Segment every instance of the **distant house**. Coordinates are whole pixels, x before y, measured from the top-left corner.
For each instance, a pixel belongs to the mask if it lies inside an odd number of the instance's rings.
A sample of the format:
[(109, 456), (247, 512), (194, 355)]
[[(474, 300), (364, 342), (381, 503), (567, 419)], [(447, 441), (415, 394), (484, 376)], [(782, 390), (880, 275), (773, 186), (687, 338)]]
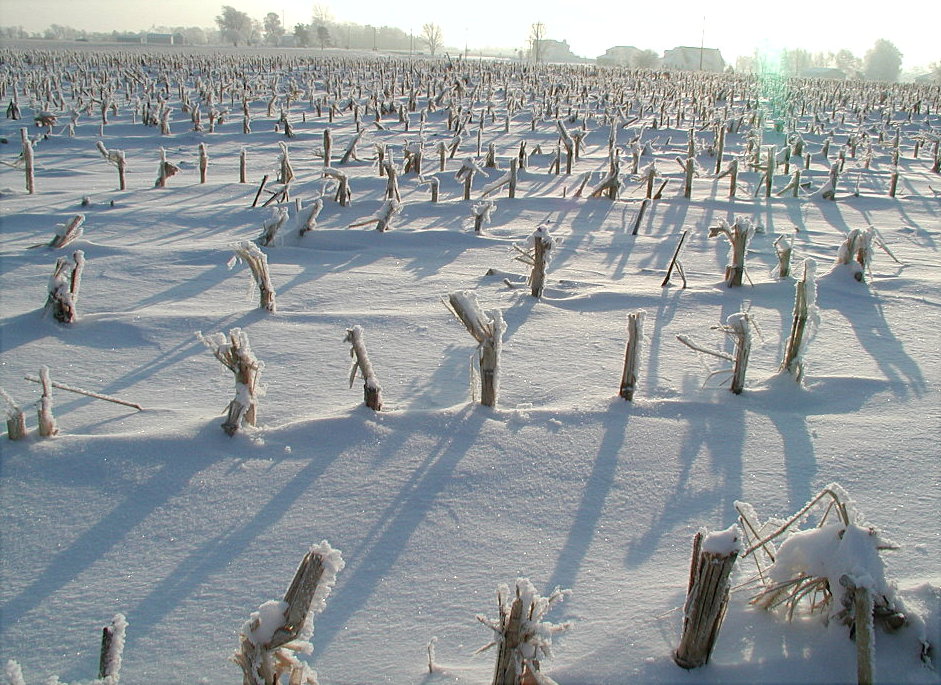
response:
[(662, 62), (663, 69), (690, 70), (700, 70), (719, 73), (723, 72), (725, 68), (725, 63), (718, 49), (681, 46), (665, 52)]
[(185, 44), (185, 37), (180, 33), (148, 33), (144, 38), (143, 42), (152, 45), (181, 45)]
[(802, 70), (800, 74), (801, 78), (813, 78), (839, 80), (844, 80), (848, 77), (841, 69), (830, 67), (809, 67)]
[(572, 52), (567, 41), (560, 41), (552, 39), (541, 39), (538, 43), (539, 60), (545, 62), (581, 62), (585, 60), (577, 56)]
[(628, 67), (633, 66), (641, 50), (633, 46), (616, 46), (607, 49), (604, 55), (599, 56), (596, 61), (599, 65)]

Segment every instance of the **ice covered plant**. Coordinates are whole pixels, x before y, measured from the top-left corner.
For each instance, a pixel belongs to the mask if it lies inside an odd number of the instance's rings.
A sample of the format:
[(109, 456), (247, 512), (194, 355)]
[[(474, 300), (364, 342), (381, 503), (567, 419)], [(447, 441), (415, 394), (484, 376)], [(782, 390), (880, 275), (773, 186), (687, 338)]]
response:
[(38, 428), (39, 435), (42, 437), (50, 437), (56, 435), (59, 431), (54, 417), (52, 413), (52, 385), (48, 367), (42, 366), (40, 369), (40, 380), (42, 388), (42, 395), (37, 406)]
[(326, 600), (335, 584), (337, 576), (345, 564), (340, 551), (333, 548), (325, 539), (318, 545), (312, 546), (301, 562), (282, 601), (270, 600), (259, 606), (242, 628), (240, 638), (240, 645), (233, 658), (243, 672), (243, 685), (277, 685), (285, 675), (291, 685), (317, 685), (317, 673), (298, 658), (297, 654), (310, 654), (312, 649), (313, 618), (324, 609)]
[(3, 404), (6, 417), (7, 432), (9, 440), (19, 440), (27, 437), (27, 431), (25, 421), (25, 415), (22, 409), (18, 406), (14, 400), (7, 392), (0, 388), (0, 400)]
[(705, 354), (726, 360), (732, 363), (731, 369), (721, 369), (710, 373), (710, 377), (714, 375), (728, 373), (731, 378), (730, 390), (735, 394), (740, 394), (744, 387), (745, 376), (752, 343), (752, 331), (753, 319), (747, 312), (738, 312), (727, 317), (725, 324), (713, 328), (722, 331), (734, 340), (734, 351), (731, 355), (724, 352), (707, 349), (694, 342), (688, 335), (678, 335), (677, 339), (692, 349)]
[(180, 171), (179, 167), (167, 161), (166, 152), (165, 148), (160, 148), (160, 163), (158, 169), (158, 176), (155, 182), (155, 187), (165, 187), (168, 179), (176, 174)]
[(322, 198), (317, 198), (309, 208), (307, 208), (302, 212), (298, 211), (298, 222), (299, 228), (298, 232), (301, 237), (315, 228), (316, 228), (319, 215), (323, 208), (323, 202)]
[(518, 169), (519, 163), (518, 159), (514, 158), (510, 160), (510, 168), (505, 174), (494, 181), (486, 185), (481, 192), (481, 199), (496, 192), (505, 185), (508, 187), (508, 197), (512, 199), (515, 198), (518, 176)]
[(547, 597), (540, 596), (528, 578), (520, 578), (516, 580), (515, 596), (511, 595), (508, 585), (501, 584), (497, 590), (498, 618), (492, 619), (478, 614), (477, 620), (493, 631), (494, 639), (476, 652), (480, 653), (494, 647), (499, 648), (492, 685), (525, 685), (531, 683), (539, 685), (554, 685), (554, 681), (540, 673), (541, 660), (552, 656), (551, 648), (553, 636), (569, 629), (572, 623), (555, 624), (544, 620), (548, 612), (570, 594), (571, 590), (556, 589)]
[(643, 325), (646, 314), (645, 310), (639, 310), (628, 315), (628, 339), (625, 354), (625, 359), (619, 389), (619, 395), (626, 400), (632, 401), (637, 383), (637, 377), (640, 353), (643, 336)]
[(376, 411), (380, 411), (382, 406), (381, 395), (381, 389), (367, 353), (363, 336), (363, 327), (356, 325), (348, 330), (344, 341), (351, 344), (350, 356), (353, 360), (350, 373), (350, 386), (351, 388), (357, 375), (362, 376), (364, 383), (364, 401), (366, 406)]
[(115, 166), (118, 172), (119, 184), (119, 190), (126, 190), (126, 161), (124, 151), (115, 149), (108, 150), (102, 141), (98, 141), (96, 144), (97, 149), (104, 159)]
[(277, 182), (283, 184), (289, 184), (294, 178), (294, 173), (289, 154), (288, 147), (282, 140), (278, 144), (281, 151), (279, 158), (279, 173)]
[(118, 613), (113, 618), (110, 624), (103, 629), (99, 665), (99, 673), (98, 677), (102, 685), (118, 685), (120, 674), (126, 631), (128, 623), (124, 614)]
[(207, 179), (207, 173), (209, 161), (208, 152), (205, 143), (200, 142), (198, 146), (198, 165), (200, 177), (200, 184), (205, 184)]
[(338, 169), (331, 167), (325, 167), (323, 170), (324, 177), (330, 178), (336, 181), (337, 187), (334, 200), (341, 206), (349, 206), (351, 202), (351, 193), (349, 185), (349, 178), (346, 173)]
[(724, 235), (730, 243), (729, 263), (726, 267), (725, 276), (726, 283), (730, 287), (741, 286), (745, 272), (745, 260), (748, 243), (757, 230), (749, 219), (737, 216), (730, 226), (724, 219), (720, 219), (718, 225), (709, 228), (709, 237)]
[(58, 257), (54, 272), (49, 282), (47, 301), (45, 306), (46, 310), (51, 311), (54, 318), (61, 323), (73, 323), (77, 318), (77, 304), (81, 278), (85, 262), (83, 250), (78, 250), (73, 253), (72, 261), (65, 257)]
[(497, 308), (486, 314), (478, 303), (476, 294), (470, 291), (456, 291), (449, 294), (445, 304), (449, 309), (465, 326), (467, 330), (478, 343), (477, 357), (475, 369), (479, 371), (481, 392), (480, 401), (482, 405), (492, 407), (496, 405), (499, 388), (499, 364), (503, 333), (505, 328), (501, 311)]
[(351, 228), (362, 226), (375, 222), (377, 231), (384, 232), (390, 229), (393, 219), (400, 213), (402, 206), (400, 202), (395, 198), (391, 198), (384, 201), (375, 215), (367, 219), (350, 225)]
[(694, 538), (687, 598), (684, 608), (683, 630), (680, 642), (673, 656), (676, 664), (687, 669), (697, 668), (707, 664), (716, 643), (730, 595), (730, 575), (736, 560), (742, 549), (742, 536), (737, 524), (725, 530), (709, 533), (701, 529)]
[(32, 142), (29, 138), (27, 128), (21, 128), (21, 138), (22, 150), (21, 157), (24, 163), (26, 191), (30, 194), (35, 193), (34, 156), (34, 152)]
[(547, 225), (540, 225), (528, 238), (525, 249), (515, 245), (513, 246), (519, 254), (516, 259), (531, 267), (529, 282), (531, 289), (531, 295), (538, 298), (542, 296), (545, 281), (546, 269), (551, 257), (551, 252), (555, 244)]
[(489, 175), (471, 157), (467, 157), (464, 161), (460, 169), (454, 175), (455, 180), (464, 182), (464, 187), (463, 200), (470, 200), (471, 190), (474, 176), (479, 173), (486, 178)]
[[(769, 611), (781, 610), (789, 621), (803, 606), (811, 614), (821, 614), (825, 621), (836, 620), (850, 627), (850, 635), (856, 635), (860, 670), (871, 669), (872, 651), (871, 646), (873, 620), (892, 632), (909, 622), (904, 605), (896, 597), (892, 585), (886, 580), (885, 569), (880, 552), (897, 548), (868, 523), (844, 489), (838, 483), (831, 483), (785, 521), (770, 519), (762, 524), (752, 504), (735, 502), (748, 544), (742, 558), (753, 557), (757, 565), (761, 587), (750, 602)], [(930, 646), (922, 630), (919, 636), (922, 660), (929, 661)], [(817, 525), (800, 530), (799, 525), (815, 520)]]
[(258, 244), (265, 247), (270, 246), (274, 243), (277, 233), (287, 220), (289, 214), (287, 207), (276, 207), (272, 209), (271, 216), (263, 223), (262, 232), (257, 239)]
[(259, 288), (260, 298), (260, 307), (270, 312), (276, 312), (275, 298), (276, 294), (270, 278), (267, 256), (254, 242), (242, 241), (235, 245), (235, 255), (228, 264), (231, 269), (237, 261), (242, 261), (249, 265), (254, 281)]
[(70, 219), (67, 223), (59, 226), (54, 237), (50, 241), (47, 246), (53, 249), (62, 248), (82, 236), (83, 232), (82, 226), (85, 220), (85, 214), (77, 214)]
[(235, 434), (243, 424), (254, 426), (256, 421), (257, 407), (257, 388), (258, 378), (264, 366), (254, 355), (249, 344), (247, 333), (240, 328), (233, 328), (227, 337), (220, 332), (207, 337), (197, 331), (196, 337), (206, 345), (217, 359), (235, 375), (236, 396), (229, 404), (226, 411), (227, 417), (222, 426), (224, 431), (230, 436)]
[(471, 206), (471, 212), (474, 222), (474, 231), (478, 234), (482, 233), (483, 226), (489, 224), (493, 213), (496, 207), (496, 203), (492, 201), (481, 201)]
[(780, 370), (789, 373), (800, 383), (804, 373), (804, 354), (808, 344), (819, 322), (819, 314), (816, 302), (816, 287), (815, 276), (816, 262), (812, 259), (805, 259), (803, 267), (803, 276), (795, 285), (795, 301), (791, 329), (785, 345), (785, 353)]

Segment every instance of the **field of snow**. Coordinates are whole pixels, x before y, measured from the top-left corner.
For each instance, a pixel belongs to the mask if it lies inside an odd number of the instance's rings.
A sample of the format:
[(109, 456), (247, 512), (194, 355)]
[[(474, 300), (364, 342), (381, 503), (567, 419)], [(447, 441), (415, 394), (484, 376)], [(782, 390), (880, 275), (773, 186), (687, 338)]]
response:
[[(40, 61), (3, 54), (3, 105), (17, 87), (22, 119), (0, 121), (0, 385), (26, 412), (29, 438), (0, 444), (0, 658), (19, 662), (28, 683), (90, 681), (97, 676), (100, 629), (119, 611), (129, 621), (121, 677), (123, 683), (230, 683), (241, 677), (231, 657), (250, 611), (282, 595), (306, 549), (326, 538), (347, 562), (315, 626), (309, 660), (323, 683), (483, 683), (491, 679), (495, 650), (473, 655), (494, 636), (474, 615), (496, 616), (496, 586), (525, 576), (544, 594), (559, 586), (573, 591), (547, 618), (574, 626), (556, 639), (542, 670), (560, 684), (856, 682), (856, 651), (844, 624), (802, 614), (788, 621), (748, 605), (757, 588), (751, 558), (738, 561), (728, 613), (709, 666), (688, 672), (674, 665), (695, 531), (724, 529), (737, 520), (735, 501), (752, 502), (762, 519), (789, 516), (829, 483), (842, 484), (871, 523), (900, 548), (883, 554), (888, 577), (937, 650), (941, 617), (941, 393), (941, 204), (928, 141), (915, 158), (912, 141), (941, 131), (941, 91), (929, 88), (916, 115), (911, 92), (895, 88), (858, 118), (851, 98), (803, 91), (816, 110), (760, 99), (762, 144), (784, 149), (792, 124), (813, 154), (800, 197), (765, 196), (744, 157), (762, 81), (703, 79), (710, 101), (689, 77), (495, 65), (496, 77), (476, 63), (250, 58), (179, 60), (174, 53), (125, 53), (113, 61), (56, 53), (65, 108), (34, 98)], [(247, 265), (232, 262), (234, 243), (257, 238), (272, 209), (251, 206), (263, 174), (278, 175), (279, 141), (288, 144), (294, 171), (287, 221), (267, 253), (278, 311), (263, 310)], [(441, 302), (454, 290), (467, 290), (505, 319), (498, 406), (474, 403), (469, 380), (477, 343)], [(226, 436), (220, 415), (233, 396), (233, 377), (196, 337), (244, 329), (263, 368), (257, 426)], [(794, 309), (794, 278), (777, 279), (774, 240), (793, 235), (795, 274), (806, 257), (816, 260), (819, 327), (808, 346), (803, 384), (779, 372)], [(919, 660), (918, 629), (876, 634), (876, 682), (938, 683), (940, 675)], [(677, 334), (730, 353), (721, 323), (742, 310), (758, 325), (743, 394), (729, 393), (724, 361), (684, 347)], [(86, 259), (74, 324), (59, 324), (43, 309), (56, 260), (79, 249)], [(23, 379), (46, 365), (53, 381), (142, 404), (142, 411), (54, 389), (55, 438), (35, 432), (39, 385)], [(363, 406), (360, 380), (350, 388), (347, 328), (361, 324), (385, 402), (378, 414)], [(729, 244), (708, 228), (743, 216), (760, 228), (747, 249), (747, 284), (729, 289), (723, 280)], [(498, 191), (492, 222), (475, 235), (470, 207), (517, 155), (522, 140), (531, 154), (513, 199)], [(531, 297), (516, 249), (542, 224), (555, 239), (543, 298)], [(402, 209), (386, 233), (359, 224), (381, 209), (387, 184), (375, 164), (376, 144), (386, 144), (398, 169)], [(862, 283), (834, 259), (847, 232), (873, 226), (882, 238)], [(634, 402), (617, 397), (629, 312), (647, 312)], [(744, 122), (726, 137), (726, 159), (742, 159), (737, 199), (712, 172), (715, 123)], [(632, 235), (646, 187), (630, 172), (630, 142), (640, 136), (640, 172), (654, 160), (667, 184)], [(623, 183), (618, 200), (586, 197), (609, 169), (607, 113), (615, 117)], [(571, 176), (549, 172), (558, 139), (557, 116), (569, 131), (588, 131)], [(335, 166), (349, 175), (353, 203), (339, 207), (318, 155), (326, 127), (333, 133)], [(404, 147), (422, 128), (425, 177), (440, 179), (440, 202), (401, 168)], [(469, 202), (454, 172), (493, 142), (501, 169), (475, 179)], [(455, 156), (439, 171), (437, 145), (451, 143), (447, 106), (473, 115)], [(172, 110), (169, 136), (140, 122), (144, 105), (166, 97)], [(36, 193), (25, 191), (19, 130), (27, 126), (34, 141)], [(696, 128), (698, 175), (686, 200), (681, 166), (690, 127)], [(417, 95), (407, 128), (392, 111), (376, 127), (371, 98), (407, 106), (410, 89)], [(46, 246), (60, 225), (82, 213), (83, 236), (59, 251)], [(307, 207), (321, 195), (324, 206), (314, 231), (298, 236), (295, 197)], [(127, 155), (127, 191), (95, 147), (98, 141)], [(680, 256), (688, 283), (661, 284), (682, 231), (690, 231)], [(841, 149), (847, 158), (833, 202), (818, 195)], [(358, 105), (365, 135), (348, 165), (337, 162), (356, 131), (349, 103)], [(114, 108), (102, 127), (94, 78), (111, 86)], [(893, 135), (901, 130), (898, 193), (888, 197)], [(155, 189), (160, 147), (181, 172)], [(850, 133), (872, 150), (869, 169), (844, 146)], [(59, 119), (47, 138), (31, 119), (50, 106)], [(202, 106), (202, 132), (180, 108), (180, 96)], [(209, 133), (209, 91), (228, 117)], [(286, 111), (295, 138), (276, 127), (292, 87), (300, 93)], [(198, 144), (209, 151), (207, 183), (199, 183)], [(250, 102), (252, 133), (242, 133), (242, 92)], [(240, 149), (247, 151), (248, 183), (238, 183)], [(434, 673), (429, 673), (427, 644), (436, 637)], [(69, 136), (70, 109), (84, 106)], [(790, 179), (778, 168), (774, 192)], [(504, 131), (508, 103), (516, 112)]]

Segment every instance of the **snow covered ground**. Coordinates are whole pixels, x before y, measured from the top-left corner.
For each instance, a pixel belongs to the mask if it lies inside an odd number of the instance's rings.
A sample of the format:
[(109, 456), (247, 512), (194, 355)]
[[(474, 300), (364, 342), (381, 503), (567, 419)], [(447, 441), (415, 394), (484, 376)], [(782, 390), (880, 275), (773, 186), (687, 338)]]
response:
[[(941, 128), (937, 97), (927, 116), (894, 115), (903, 132), (898, 195), (888, 198), (890, 139), (875, 141), (883, 110), (870, 113), (874, 155), (870, 169), (848, 157), (834, 203), (813, 195), (855, 122), (835, 122), (829, 161), (819, 159), (826, 133), (803, 133), (813, 158), (802, 198), (752, 196), (760, 175), (741, 167), (739, 199), (727, 200), (728, 182), (703, 173), (686, 200), (677, 155), (685, 155), (688, 126), (649, 128), (652, 112), (618, 130), (619, 146), (642, 134), (668, 184), (631, 235), (645, 189), (624, 149), (621, 200), (575, 197), (581, 174), (592, 172), (588, 190), (608, 171), (608, 127), (597, 113), (587, 124), (586, 150), (570, 177), (548, 172), (557, 139), (556, 119), (519, 111), (504, 133), (505, 92), (493, 82), (497, 120), (484, 122), (483, 151), (493, 141), (503, 171), (524, 139), (532, 155), (513, 200), (498, 192), (492, 223), (478, 236), (454, 173), (476, 150), (477, 113), (456, 156), (438, 173), (437, 143), (451, 140), (444, 106), (426, 115), (424, 172), (441, 180), (441, 201), (434, 205), (414, 175), (399, 175), (403, 209), (388, 232), (350, 227), (377, 212), (386, 186), (373, 161), (376, 143), (387, 143), (401, 165), (403, 144), (417, 139), (424, 93), (406, 131), (393, 113), (377, 129), (366, 115), (359, 160), (340, 167), (351, 177), (352, 205), (340, 208), (328, 187), (316, 230), (298, 237), (293, 197), (309, 205), (325, 189), (317, 150), (329, 125), (338, 157), (354, 134), (352, 112), (342, 110), (331, 125), (303, 95), (288, 112), (297, 137), (286, 140), (261, 95), (251, 101), (253, 133), (243, 135), (240, 102), (216, 132), (195, 132), (171, 86), (171, 135), (143, 125), (122, 93), (101, 139), (97, 112), (82, 113), (70, 138), (64, 110), (52, 136), (35, 142), (37, 193), (26, 194), (22, 168), (3, 164), (0, 260), (0, 385), (27, 412), (28, 440), (3, 442), (0, 476), (0, 659), (17, 659), (30, 684), (56, 675), (65, 683), (97, 676), (99, 630), (119, 611), (128, 619), (122, 683), (236, 682), (241, 674), (231, 659), (243, 621), (264, 601), (281, 598), (303, 553), (323, 538), (342, 551), (346, 566), (316, 623), (310, 660), (322, 683), (478, 683), (491, 678), (494, 653), (472, 654), (493, 637), (474, 615), (496, 615), (496, 586), (527, 576), (545, 594), (557, 585), (574, 591), (548, 618), (574, 622), (542, 667), (558, 683), (856, 682), (855, 648), (844, 625), (801, 615), (791, 623), (748, 605), (755, 584), (735, 591), (710, 665), (687, 673), (671, 661), (681, 628), (692, 536), (700, 527), (722, 530), (736, 521), (735, 501), (752, 502), (762, 518), (790, 516), (829, 482), (838, 482), (899, 550), (884, 553), (886, 573), (909, 608), (926, 619), (929, 640), (939, 644), (941, 358), (936, 337), (941, 327), (941, 177), (932, 173), (927, 145), (915, 160), (909, 136)], [(288, 144), (294, 169), (289, 219), (267, 252), (278, 312), (260, 310), (247, 265), (228, 266), (236, 241), (256, 239), (272, 210), (250, 207), (263, 174), (277, 175), (278, 140)], [(440, 301), (459, 288), (474, 291), (484, 309), (501, 309), (505, 323), (498, 408), (473, 403), (468, 379), (476, 343)], [(776, 279), (774, 239), (793, 234), (795, 270), (807, 256), (817, 260), (820, 325), (807, 350), (804, 386), (778, 374), (792, 317), (794, 279)], [(233, 377), (195, 337), (242, 327), (263, 367), (257, 426), (227, 437), (220, 414), (233, 397)], [(677, 342), (685, 334), (704, 346), (731, 350), (717, 325), (746, 310), (759, 327), (742, 395), (733, 395), (712, 370), (726, 365)], [(921, 664), (914, 628), (876, 635), (876, 682), (939, 682), (939, 673)], [(85, 251), (77, 322), (61, 325), (43, 311), (56, 257)], [(141, 403), (142, 411), (55, 390), (56, 437), (42, 440), (34, 431), (39, 386), (23, 379), (44, 365), (54, 381)], [(727, 241), (709, 237), (709, 227), (738, 215), (762, 227), (748, 248), (746, 286), (726, 288)], [(542, 223), (556, 239), (544, 298), (531, 298), (515, 249)], [(359, 381), (349, 388), (347, 329), (360, 324), (383, 392), (383, 412), (364, 408)], [(846, 232), (875, 225), (895, 259), (877, 248), (864, 283), (832, 264)], [(637, 391), (632, 404), (617, 397), (628, 312), (647, 311)], [(20, 90), (23, 119), (0, 121), (2, 161), (13, 164), (20, 152), (19, 133), (36, 111)], [(61, 251), (46, 247), (56, 227), (84, 213), (84, 236)], [(98, 140), (127, 154), (127, 191), (117, 191), (117, 172), (95, 150)], [(689, 284), (661, 282), (682, 230), (690, 231), (680, 258)], [(154, 189), (160, 146), (182, 172)], [(204, 141), (210, 158), (207, 184), (199, 184), (196, 147)], [(710, 128), (700, 132), (699, 164), (711, 171)], [(455, 71), (471, 88), (482, 80), (477, 65), (457, 65)], [(744, 153), (745, 131), (727, 136), (727, 155)], [(247, 149), (249, 183), (237, 183), (240, 148)], [(755, 566), (741, 559), (732, 582), (749, 581)], [(436, 673), (428, 674), (427, 644), (436, 637)], [(330, 81), (315, 71), (316, 97), (326, 96)], [(296, 69), (282, 73), (279, 85), (309, 78)], [(763, 143), (784, 146), (768, 121)], [(527, 94), (538, 78), (511, 83)]]

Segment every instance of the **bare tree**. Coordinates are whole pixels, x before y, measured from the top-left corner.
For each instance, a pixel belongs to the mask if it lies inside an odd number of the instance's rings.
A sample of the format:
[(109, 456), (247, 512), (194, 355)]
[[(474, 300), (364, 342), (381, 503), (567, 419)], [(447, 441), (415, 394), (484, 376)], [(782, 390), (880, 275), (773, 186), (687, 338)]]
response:
[(331, 44), (331, 36), (328, 28), (325, 24), (319, 24), (316, 28), (317, 39), (322, 51), (327, 46)]
[(849, 76), (849, 75), (853, 75), (861, 69), (861, 61), (850, 51), (846, 49), (841, 49), (836, 54), (834, 59), (837, 67)]
[(242, 43), (246, 43), (250, 41), (252, 33), (252, 19), (247, 13), (239, 11), (231, 6), (226, 5), (222, 7), (222, 13), (214, 19), (217, 24), (224, 40), (232, 42), (235, 47)]
[(312, 12), (312, 23), (318, 25), (330, 23), (334, 21), (334, 17), (332, 12), (327, 5), (321, 4), (314, 4)]
[(659, 60), (659, 56), (657, 52), (649, 49), (646, 49), (634, 55), (631, 66), (634, 68), (651, 69), (656, 67)]
[(264, 19), (265, 42), (270, 45), (278, 45), (282, 37), (285, 33), (285, 29), (282, 25), (279, 15), (275, 12), (269, 12)]
[(431, 56), (435, 56), (437, 51), (443, 44), (443, 34), (440, 26), (433, 23), (425, 23), (422, 28), (422, 34), (421, 38), (428, 46)]
[(540, 62), (543, 56), (543, 52), (546, 29), (545, 25), (541, 22), (536, 22), (531, 25), (529, 38), (530, 46), (530, 55), (533, 61), (537, 63)]
[(866, 54), (864, 60), (864, 72), (867, 79), (872, 80), (893, 82), (897, 81), (902, 61), (902, 54), (894, 44), (884, 39), (879, 39)]

